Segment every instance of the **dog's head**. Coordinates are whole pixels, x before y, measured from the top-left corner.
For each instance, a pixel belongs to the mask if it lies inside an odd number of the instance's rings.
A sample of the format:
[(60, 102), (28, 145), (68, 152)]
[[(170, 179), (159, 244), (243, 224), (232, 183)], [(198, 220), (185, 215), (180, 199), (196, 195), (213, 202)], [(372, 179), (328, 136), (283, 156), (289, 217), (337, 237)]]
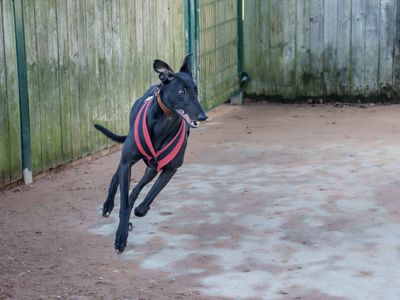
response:
[(170, 111), (182, 117), (190, 127), (194, 128), (198, 127), (198, 121), (204, 121), (208, 118), (198, 100), (198, 95), (197, 86), (193, 79), (190, 69), (190, 55), (185, 57), (185, 58), (179, 72), (175, 73), (168, 64), (158, 59), (154, 61), (153, 66), (154, 70), (158, 73), (163, 86), (162, 89), (162, 101)]

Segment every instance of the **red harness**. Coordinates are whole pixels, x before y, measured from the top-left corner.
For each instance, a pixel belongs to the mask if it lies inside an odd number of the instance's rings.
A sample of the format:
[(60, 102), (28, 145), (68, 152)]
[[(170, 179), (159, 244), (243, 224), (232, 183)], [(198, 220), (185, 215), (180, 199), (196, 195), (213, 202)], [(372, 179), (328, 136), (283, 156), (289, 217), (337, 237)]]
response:
[(155, 96), (151, 96), (145, 100), (135, 120), (134, 139), (139, 151), (147, 160), (149, 165), (153, 167), (156, 167), (158, 172), (161, 170), (170, 162), (175, 158), (187, 138), (187, 126), (185, 121), (181, 118), (181, 123), (178, 131), (172, 139), (168, 143), (168, 144), (161, 149), (157, 151), (154, 149), (147, 126), (147, 121), (146, 119), (148, 108)]

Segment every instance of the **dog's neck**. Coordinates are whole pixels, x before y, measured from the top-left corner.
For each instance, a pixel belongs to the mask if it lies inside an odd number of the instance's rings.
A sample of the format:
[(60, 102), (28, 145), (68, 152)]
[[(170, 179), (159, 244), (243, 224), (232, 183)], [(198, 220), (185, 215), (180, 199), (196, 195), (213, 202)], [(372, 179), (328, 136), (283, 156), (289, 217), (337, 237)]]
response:
[[(147, 120), (148, 124), (147, 125), (153, 142), (156, 149), (160, 148), (164, 141), (169, 141), (176, 133), (179, 129), (181, 117), (170, 110), (165, 104), (165, 102), (161, 102), (165, 107), (166, 110), (168, 110), (169, 114), (165, 112), (159, 102), (154, 99), (150, 105), (148, 112)], [(164, 99), (163, 96), (163, 92), (162, 88), (159, 94), (160, 99)], [(153, 137), (159, 137), (155, 139)]]

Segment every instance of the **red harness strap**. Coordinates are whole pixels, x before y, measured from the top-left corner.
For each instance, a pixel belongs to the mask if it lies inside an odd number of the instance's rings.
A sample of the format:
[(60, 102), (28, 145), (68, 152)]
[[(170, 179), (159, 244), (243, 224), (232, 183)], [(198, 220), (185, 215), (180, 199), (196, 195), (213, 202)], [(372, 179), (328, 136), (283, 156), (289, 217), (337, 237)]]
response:
[(156, 167), (158, 171), (162, 170), (164, 166), (173, 160), (176, 156), (187, 138), (187, 127), (186, 123), (182, 118), (181, 121), (180, 128), (173, 138), (161, 149), (157, 151), (155, 150), (151, 140), (147, 125), (147, 121), (146, 119), (148, 108), (151, 102), (156, 96), (151, 96), (145, 100), (135, 120), (134, 139), (139, 151), (147, 160), (150, 166)]

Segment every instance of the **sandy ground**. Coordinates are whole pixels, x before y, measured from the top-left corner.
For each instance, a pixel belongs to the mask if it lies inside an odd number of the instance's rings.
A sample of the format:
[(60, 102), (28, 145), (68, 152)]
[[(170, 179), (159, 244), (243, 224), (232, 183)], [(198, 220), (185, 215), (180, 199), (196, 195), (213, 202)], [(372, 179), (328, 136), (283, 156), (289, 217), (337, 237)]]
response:
[[(114, 254), (113, 243), (118, 217), (118, 206), (109, 218), (101, 218), (100, 209), (105, 199), (109, 181), (119, 159), (119, 152), (80, 165), (59, 173), (37, 180), (33, 185), (17, 187), (0, 193), (0, 298), (29, 299), (388, 299), (400, 299), (400, 176), (400, 106), (336, 107), (329, 105), (284, 105), (253, 102), (242, 107), (222, 105), (210, 113), (210, 120), (191, 133), (185, 164), (156, 200), (146, 218), (133, 219), (134, 231), (130, 233), (127, 250), (121, 255)], [(134, 167), (132, 184), (138, 181), (144, 169), (142, 162)]]

